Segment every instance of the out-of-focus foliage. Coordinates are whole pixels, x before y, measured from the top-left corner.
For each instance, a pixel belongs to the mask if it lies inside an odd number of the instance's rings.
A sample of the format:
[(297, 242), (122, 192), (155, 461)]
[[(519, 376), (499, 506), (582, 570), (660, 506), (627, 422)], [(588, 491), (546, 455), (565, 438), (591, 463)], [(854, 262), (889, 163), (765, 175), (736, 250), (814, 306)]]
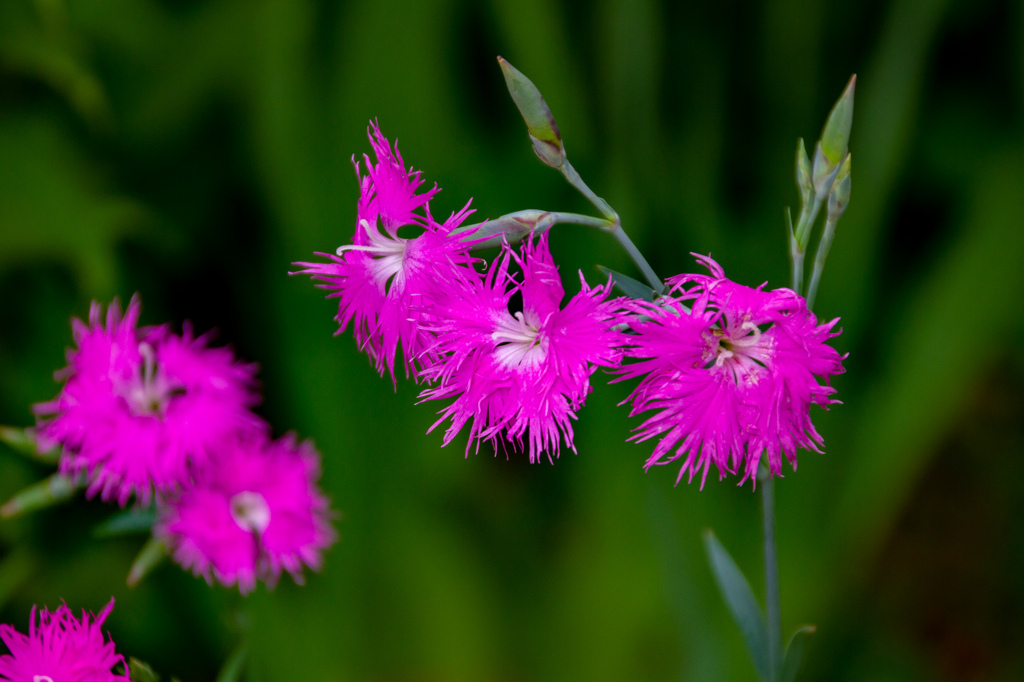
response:
[[(848, 372), (835, 382), (844, 405), (814, 415), (829, 446), (826, 456), (802, 453), (800, 469), (776, 486), (785, 630), (813, 621), (803, 680), (1011, 680), (1024, 678), (1024, 479), (1022, 475), (1024, 271), (1024, 4), (997, 0), (897, 0), (863, 3), (798, 0), (728, 3), (388, 0), (344, 4), (306, 0), (6, 0), (0, 12), (0, 422), (30, 425), (29, 404), (53, 397), (73, 315), (85, 316), (89, 300), (142, 293), (145, 323), (190, 319), (262, 366), (266, 414), (275, 425), (316, 439), (342, 536), (321, 574), (243, 599), (164, 564), (133, 591), (123, 582), (143, 536), (93, 537), (93, 529), (116, 510), (82, 502), (0, 524), (0, 617), (23, 628), (33, 602), (99, 609), (114, 594), (118, 605), (107, 623), (121, 650), (183, 680), (213, 679), (249, 629), (248, 676), (255, 680), (755, 680), (703, 557), (700, 530), (711, 525), (752, 581), (760, 574), (758, 505), (750, 490), (719, 483), (673, 488), (674, 470), (641, 471), (649, 446), (623, 443), (631, 424), (617, 404), (629, 387), (599, 385), (579, 418), (577, 449), (552, 466), (440, 448), (430, 407), (414, 405), (416, 386), (378, 379), (349, 336), (334, 338), (333, 307), (303, 278), (287, 277), (290, 263), (343, 244), (353, 232), (356, 186), (349, 157), (367, 150), (365, 123), (375, 117), (411, 163), (445, 188), (433, 210), (445, 216), (472, 195), (480, 219), (527, 208), (588, 211), (562, 179), (535, 159), (494, 57), (506, 56), (544, 91), (578, 171), (612, 206), (662, 276), (693, 268), (690, 251), (712, 254), (736, 280), (782, 286), (788, 282), (783, 205), (797, 205), (791, 165), (796, 138), (813, 139), (850, 73), (859, 74), (851, 150), (857, 161), (856, 187), (829, 258), (816, 307), (823, 317), (841, 316)], [(551, 239), (566, 282), (578, 266), (596, 280), (595, 261), (637, 275), (606, 235), (559, 225)], [(47, 472), (7, 449), (0, 453), (0, 494), (6, 498)]]

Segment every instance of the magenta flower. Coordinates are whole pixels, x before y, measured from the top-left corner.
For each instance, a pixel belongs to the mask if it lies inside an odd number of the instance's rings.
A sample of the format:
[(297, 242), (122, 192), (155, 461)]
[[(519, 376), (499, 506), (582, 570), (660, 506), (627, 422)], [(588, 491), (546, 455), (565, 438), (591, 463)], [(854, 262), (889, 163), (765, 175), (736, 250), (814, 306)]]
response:
[(303, 583), (303, 565), (319, 570), (322, 551), (335, 541), (336, 535), (329, 522), (328, 503), (315, 485), (319, 475), (319, 456), (309, 442), (297, 443), (292, 435), (275, 441), (260, 438), (241, 440), (229, 446), (202, 473), (196, 483), (162, 506), (155, 533), (164, 540), (178, 563), (212, 584), (214, 578), (228, 587), (237, 583), (242, 593), (252, 592), (258, 577), (272, 587), (284, 569), (289, 572), (297, 583)]
[[(339, 302), (337, 320), (340, 334), (351, 324), (359, 347), (366, 350), (379, 373), (383, 375), (386, 368), (395, 379), (394, 367), (399, 347), (402, 351), (406, 372), (415, 371), (414, 362), (432, 343), (424, 326), (427, 316), (423, 303), (426, 295), (456, 277), (457, 271), (470, 267), (473, 262), (464, 233), (453, 234), (470, 213), (469, 204), (440, 224), (430, 214), (428, 202), (439, 190), (436, 186), (418, 195), (417, 190), (423, 182), (420, 172), (406, 169), (396, 144), (393, 149), (375, 123), (367, 132), (377, 160), (376, 165), (364, 154), (366, 176), (361, 175), (359, 163), (355, 162), (361, 193), (357, 213), (357, 228), (352, 243), (338, 247), (336, 255), (320, 253), (329, 262), (299, 262), (300, 273), (309, 274)], [(399, 235), (400, 228), (413, 231), (414, 235)]]
[(68, 366), (56, 375), (67, 380), (56, 399), (33, 407), (40, 420), (38, 432), (42, 443), (62, 444), (61, 472), (74, 475), (86, 472), (89, 496), (99, 493), (104, 500), (115, 498), (123, 507), (133, 493), (146, 505), (153, 490), (168, 491), (187, 481), (191, 465), (204, 466), (220, 442), (239, 432), (263, 430), (263, 422), (248, 409), (259, 400), (254, 388), (255, 366), (238, 363), (228, 348), (207, 348), (207, 336), (196, 338), (187, 324), (182, 336), (175, 335), (165, 326), (137, 329), (141, 303), (134, 297), (123, 318), (117, 300), (108, 307), (104, 323), (100, 304), (92, 304), (88, 325), (75, 318), (72, 323), (77, 349), (68, 351)]
[(130, 682), (127, 676), (115, 674), (110, 670), (117, 664), (125, 665), (123, 657), (115, 652), (114, 643), (105, 638), (100, 628), (114, 605), (113, 599), (90, 623), (90, 616), (83, 610), (81, 619), (77, 619), (67, 606), (63, 605), (52, 613), (45, 609), (40, 613), (33, 607), (27, 636), (18, 632), (11, 625), (0, 625), (0, 638), (11, 653), (0, 656), (0, 682)]
[(682, 275), (668, 280), (673, 296), (654, 303), (633, 302), (632, 310), (644, 316), (630, 323), (635, 335), (627, 355), (641, 360), (621, 367), (622, 378), (643, 377), (631, 396), (631, 416), (657, 409), (637, 430), (631, 440), (643, 441), (661, 435), (661, 439), (646, 464), (646, 468), (685, 457), (678, 481), (688, 472), (690, 481), (700, 470), (702, 487), (712, 462), (718, 468), (720, 477), (743, 470), (743, 481), (756, 476), (762, 455), (766, 455), (771, 475), (781, 475), (782, 453), (796, 469), (798, 446), (818, 451), (823, 442), (809, 417), (811, 403), (825, 407), (834, 402), (828, 378), (843, 371), (841, 355), (826, 342), (840, 333), (832, 331), (838, 319), (820, 325), (803, 298), (788, 289), (765, 291), (742, 286), (726, 279), (720, 266), (709, 258), (698, 257), (712, 275)]
[[(436, 344), (431, 350), (437, 358), (424, 369), (423, 376), (438, 385), (422, 392), (422, 400), (453, 398), (431, 430), (447, 419), (452, 419), (443, 441), (446, 446), (470, 419), (470, 442), (487, 440), (496, 445), (499, 438), (521, 447), (525, 438), (532, 463), (546, 452), (550, 461), (559, 455), (560, 441), (574, 451), (572, 422), (591, 389), (590, 378), (597, 366), (616, 367), (620, 361), (623, 336), (612, 328), (618, 320), (618, 301), (607, 301), (610, 284), (589, 288), (581, 276), (582, 290), (560, 308), (564, 292), (544, 234), (534, 246), (532, 239), (523, 243), (521, 259), (506, 246), (502, 257), (496, 259), (484, 278), (468, 275), (450, 284), (449, 293), (434, 304)], [(523, 282), (518, 285), (507, 271), (511, 256), (522, 266)], [(523, 311), (510, 313), (509, 301), (518, 290), (522, 296)]]

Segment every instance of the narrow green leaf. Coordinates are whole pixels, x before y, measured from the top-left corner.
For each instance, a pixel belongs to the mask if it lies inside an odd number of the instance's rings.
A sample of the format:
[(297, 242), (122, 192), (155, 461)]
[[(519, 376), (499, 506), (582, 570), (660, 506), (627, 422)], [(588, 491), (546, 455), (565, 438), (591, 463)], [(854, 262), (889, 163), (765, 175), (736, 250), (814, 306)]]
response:
[(218, 675), (216, 682), (238, 682), (245, 665), (247, 658), (247, 645), (243, 643), (239, 646), (225, 662), (221, 670)]
[(129, 670), (131, 682), (159, 682), (160, 676), (154, 671), (150, 665), (132, 656), (129, 660)]
[(646, 284), (600, 265), (597, 265), (598, 269), (606, 276), (611, 276), (615, 285), (622, 293), (631, 298), (644, 300), (648, 302), (653, 302), (655, 294), (654, 290)]
[(748, 582), (729, 554), (709, 528), (704, 533), (704, 545), (714, 577), (728, 608), (743, 636), (753, 663), (762, 680), (772, 680), (769, 669), (768, 642), (766, 621)]
[(32, 458), (50, 463), (56, 463), (59, 458), (60, 448), (54, 448), (44, 452), (40, 452), (34, 430), (30, 428), (24, 428), (5, 426), (0, 426), (0, 441), (6, 444), (12, 449), (20, 454), (26, 455)]
[(57, 473), (24, 489), (0, 507), (0, 518), (11, 518), (27, 512), (45, 508), (70, 499), (81, 487), (81, 477), (73, 477)]
[(127, 578), (128, 587), (135, 587), (147, 575), (168, 556), (168, 550), (164, 542), (153, 535), (142, 548), (134, 561)]
[(94, 528), (93, 536), (97, 538), (104, 538), (127, 534), (142, 532), (150, 532), (156, 519), (155, 508), (151, 507), (143, 510), (126, 510), (116, 514)]
[(804, 642), (813, 634), (816, 632), (816, 626), (812, 625), (805, 625), (794, 632), (786, 648), (780, 679), (780, 682), (794, 682), (794, 681), (802, 663)]

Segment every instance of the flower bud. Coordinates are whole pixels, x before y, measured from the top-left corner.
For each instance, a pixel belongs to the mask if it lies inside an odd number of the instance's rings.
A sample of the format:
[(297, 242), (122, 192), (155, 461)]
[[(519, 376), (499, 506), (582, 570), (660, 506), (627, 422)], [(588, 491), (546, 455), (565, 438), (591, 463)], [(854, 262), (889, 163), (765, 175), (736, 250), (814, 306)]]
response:
[(801, 195), (802, 200), (806, 201), (810, 199), (811, 193), (813, 189), (812, 180), (811, 162), (807, 154), (803, 138), (799, 138), (796, 153), (796, 160), (795, 164), (796, 172), (796, 183)]
[(820, 142), (822, 151), (831, 166), (837, 166), (846, 157), (852, 121), (854, 104), (854, 93), (857, 75), (853, 75), (847, 85), (842, 94), (833, 107), (823, 129)]
[(851, 191), (851, 156), (848, 152), (840, 168), (828, 197), (828, 219), (833, 222), (837, 222), (844, 213), (849, 202)]
[(554, 168), (560, 168), (566, 158), (558, 127), (551, 112), (538, 89), (527, 77), (499, 56), (498, 61), (502, 69), (508, 89), (527, 126), (535, 154), (545, 164)]
[(817, 199), (821, 202), (828, 196), (840, 167), (839, 164), (832, 164), (823, 151), (820, 141), (816, 146), (813, 164), (812, 177), (813, 188)]

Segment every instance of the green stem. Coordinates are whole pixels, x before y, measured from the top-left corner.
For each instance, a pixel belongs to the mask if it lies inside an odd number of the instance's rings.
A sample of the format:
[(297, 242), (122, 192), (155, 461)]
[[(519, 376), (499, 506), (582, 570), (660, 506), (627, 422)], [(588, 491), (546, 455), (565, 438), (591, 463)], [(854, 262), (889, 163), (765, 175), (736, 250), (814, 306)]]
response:
[(820, 281), (824, 265), (828, 255), (834, 236), (837, 221), (827, 219), (821, 239), (818, 246), (811, 279), (808, 288), (806, 296), (807, 305), (809, 309), (813, 306)]
[(622, 226), (619, 215), (604, 199), (596, 195), (583, 180), (566, 158), (560, 169), (568, 182), (585, 196), (601, 213), (608, 220), (609, 224), (606, 230), (615, 236), (617, 240), (627, 253), (644, 276), (653, 290), (660, 294), (664, 292), (664, 284), (642, 254), (629, 237)]
[(823, 202), (816, 197), (805, 196), (803, 198), (801, 210), (797, 223), (790, 236), (791, 281), (791, 288), (800, 295), (803, 287), (805, 253), (810, 234)]
[(781, 602), (775, 532), (774, 503), (774, 481), (769, 471), (765, 470), (760, 482), (762, 495), (764, 542), (768, 644), (770, 680), (776, 681), (782, 658), (781, 627)]
[(617, 223), (612, 233), (620, 244), (643, 274), (651, 288), (658, 294), (664, 293), (664, 285), (646, 260), (628, 236), (620, 224)]

